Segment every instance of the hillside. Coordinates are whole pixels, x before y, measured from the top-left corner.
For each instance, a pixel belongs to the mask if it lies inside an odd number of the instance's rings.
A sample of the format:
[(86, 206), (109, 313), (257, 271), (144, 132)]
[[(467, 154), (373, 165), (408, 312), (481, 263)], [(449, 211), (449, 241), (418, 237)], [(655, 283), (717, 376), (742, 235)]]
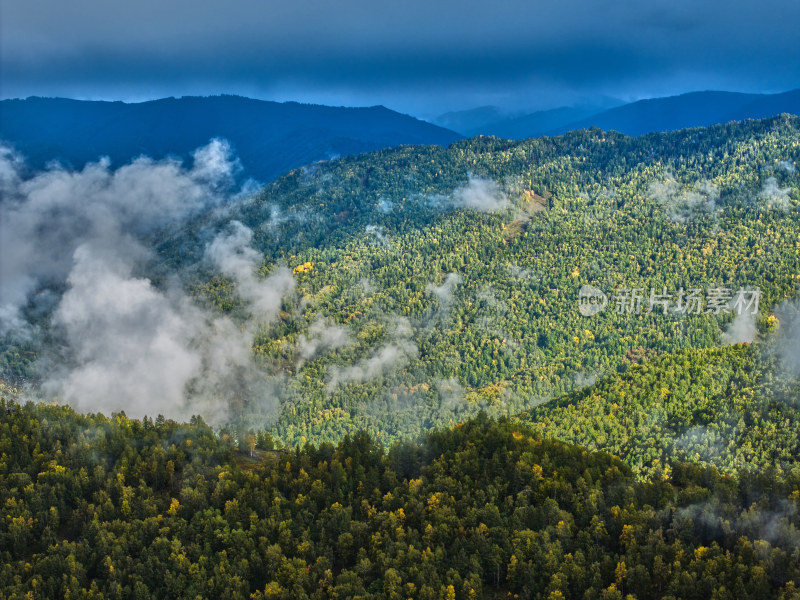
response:
[(396, 445), (387, 451), (363, 433), (331, 445), (276, 452), (264, 446), (238, 452), (228, 431), (218, 437), (198, 418), (189, 424), (77, 414), (68, 408), (17, 403), (7, 397), (0, 400), (0, 496), (5, 516), (0, 522), (0, 589), (7, 598), (187, 598), (278, 599), (331, 598), (418, 599), (531, 598), (565, 599), (624, 598), (743, 599), (796, 597), (800, 575), (798, 543), (800, 480), (795, 473), (783, 480), (764, 473), (736, 479), (696, 466), (676, 464), (669, 479), (638, 484), (625, 464), (609, 455), (541, 438), (516, 422), (493, 422), (482, 415), (455, 428), (430, 434), (419, 444)]
[(78, 169), (107, 155), (117, 167), (142, 154), (157, 159), (174, 155), (186, 160), (194, 149), (217, 137), (229, 140), (240, 159), (246, 175), (263, 182), (271, 181), (290, 170), (306, 164), (342, 155), (355, 154), (403, 144), (448, 144), (460, 138), (458, 134), (382, 107), (349, 108), (263, 101), (234, 96), (171, 98), (138, 103), (81, 101), (58, 98), (32, 98), (0, 101), (0, 140), (12, 144), (26, 156), (31, 167), (39, 170), (54, 159)]
[(675, 462), (688, 461), (734, 473), (751, 469), (790, 471), (798, 466), (800, 457), (800, 381), (782, 375), (773, 358), (765, 356), (767, 347), (737, 345), (718, 348), (680, 351), (634, 366), (623, 374), (613, 375), (586, 389), (552, 401), (516, 417), (542, 435), (609, 452), (622, 458), (641, 477), (657, 476)]
[[(71, 312), (81, 317), (68, 340), (41, 306), (64, 290), (64, 283), (37, 292), (22, 313), (39, 337), (6, 341), (1, 358), (5, 377), (58, 383), (76, 406), (107, 412), (124, 408), (132, 414), (213, 415), (215, 422), (267, 430), (284, 444), (335, 442), (362, 429), (386, 443), (463, 421), (483, 409), (493, 415), (513, 415), (659, 355), (689, 348), (715, 348), (733, 323), (730, 311), (676, 311), (679, 290), (761, 289), (759, 320), (796, 295), (800, 270), (800, 174), (800, 122), (792, 116), (633, 138), (594, 130), (519, 142), (482, 138), (458, 141), (447, 148), (435, 146), (390, 149), (297, 169), (222, 212), (214, 209), (144, 237), (154, 251), (147, 265), (119, 284), (120, 292), (142, 285), (143, 272), (156, 284), (133, 328), (127, 314), (105, 316), (113, 302), (94, 302), (109, 292), (96, 277), (71, 276)], [(163, 400), (180, 395), (184, 381), (171, 375), (203, 361), (220, 365), (185, 403)], [(147, 364), (140, 356), (159, 344), (162, 326), (181, 325), (173, 339), (202, 334)], [(609, 305), (603, 313), (584, 318), (578, 310), (578, 295), (585, 284), (607, 293)], [(669, 291), (671, 310), (646, 313), (649, 290)], [(643, 290), (640, 314), (618, 310), (625, 290)], [(192, 295), (180, 304), (170, 302), (176, 275)], [(197, 355), (196, 347), (226, 349), (233, 339), (241, 340), (236, 353)], [(87, 333), (110, 333), (97, 348), (82, 346)], [(104, 254), (82, 254), (87, 269), (94, 274)], [(200, 327), (225, 317), (225, 329)], [(137, 394), (118, 390), (120, 378), (128, 382)], [(135, 362), (117, 336), (129, 337)], [(171, 321), (151, 317), (164, 307)], [(101, 374), (108, 387), (91, 387)], [(236, 241), (235, 254), (220, 252)], [(237, 332), (219, 341), (220, 331)]]
[[(800, 212), (769, 209), (760, 195), (768, 177), (777, 176), (796, 203), (797, 173), (784, 170), (777, 161), (797, 156), (797, 120), (779, 120), (744, 126), (729, 126), (635, 139), (595, 132), (577, 132), (554, 141), (534, 140), (515, 144), (488, 139), (460, 142), (449, 149), (397, 150), (331, 163), (312, 173), (295, 172), (269, 187), (236, 217), (255, 231), (258, 247), (270, 261), (285, 261), (291, 268), (310, 262), (314, 270), (297, 277), (297, 298), (284, 308), (292, 315), (255, 341), (258, 353), (298, 376), (289, 386), (275, 431), (283, 439), (336, 439), (354, 423), (380, 435), (416, 434), (435, 424), (456, 422), (482, 407), (506, 415), (581, 385), (583, 379), (624, 368), (627, 355), (669, 352), (680, 348), (716, 346), (731, 316), (710, 314), (630, 315), (611, 310), (588, 319), (576, 312), (579, 287), (590, 284), (610, 293), (621, 288), (667, 288), (756, 286), (762, 288), (762, 311), (795, 295), (800, 267)], [(354, 343), (324, 353), (297, 371), (297, 346), (317, 319), (347, 328)], [(499, 184), (493, 192), (478, 186), (474, 193), (503, 194), (509, 205), (494, 213), (460, 207), (452, 191), (476, 188), (465, 176), (467, 172)], [(331, 385), (341, 364), (373, 372), (340, 385)], [(198, 243), (181, 237), (160, 247), (164, 257)], [(681, 205), (693, 194), (717, 207)], [(541, 211), (528, 192), (550, 197)], [(211, 294), (220, 301), (235, 290), (222, 287)], [(673, 190), (664, 193), (657, 185), (671, 178), (674, 172)], [(265, 230), (264, 213), (283, 215)], [(738, 161), (758, 147), (762, 155), (755, 161)]]

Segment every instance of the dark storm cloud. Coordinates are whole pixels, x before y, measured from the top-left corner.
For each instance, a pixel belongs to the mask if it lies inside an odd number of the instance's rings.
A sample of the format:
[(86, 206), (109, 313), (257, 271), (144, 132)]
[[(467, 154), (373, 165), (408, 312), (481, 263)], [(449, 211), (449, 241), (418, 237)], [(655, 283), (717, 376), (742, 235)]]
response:
[(34, 94), (120, 97), (231, 91), (266, 96), (304, 95), (308, 99), (398, 103), (422, 109), (427, 103), (486, 98), (553, 98), (600, 93), (636, 96), (712, 88), (775, 91), (796, 87), (800, 81), (800, 54), (796, 50), (796, 31), (800, 23), (800, 3), (777, 0), (689, 1), (681, 0), (569, 0), (548, 3), (514, 0), (494, 2), (412, 1), (381, 4), (362, 0), (332, 2), (234, 0), (224, 4), (149, 0), (133, 3), (88, 1), (14, 0), (4, 3), (2, 23), (2, 96), (7, 97)]

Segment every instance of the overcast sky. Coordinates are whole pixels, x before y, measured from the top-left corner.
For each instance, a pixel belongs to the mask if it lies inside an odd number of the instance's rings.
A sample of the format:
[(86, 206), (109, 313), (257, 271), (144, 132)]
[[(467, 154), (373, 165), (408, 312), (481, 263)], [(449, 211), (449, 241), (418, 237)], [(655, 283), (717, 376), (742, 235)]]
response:
[(800, 0), (496, 0), (479, 2), (471, 0), (225, 0), (2, 0), (0, 11), (0, 95), (4, 98), (38, 95), (135, 101), (167, 96), (234, 93), (260, 98), (348, 105), (383, 105), (420, 116), (490, 104), (511, 108), (539, 109), (604, 95), (628, 100), (705, 89), (774, 92), (800, 87)]

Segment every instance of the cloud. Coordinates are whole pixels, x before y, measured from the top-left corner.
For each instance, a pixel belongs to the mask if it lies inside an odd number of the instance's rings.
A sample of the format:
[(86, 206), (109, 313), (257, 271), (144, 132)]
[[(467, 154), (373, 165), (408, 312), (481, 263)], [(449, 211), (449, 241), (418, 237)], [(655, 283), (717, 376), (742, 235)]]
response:
[(789, 194), (792, 188), (780, 188), (775, 177), (769, 177), (765, 182), (758, 196), (759, 198), (767, 208), (784, 212), (788, 211), (791, 205), (791, 200)]
[[(273, 417), (278, 410), (275, 378), (257, 366), (251, 357), (255, 324), (239, 325), (226, 316), (200, 308), (186, 294), (174, 273), (157, 286), (144, 275), (155, 255), (140, 241), (157, 229), (179, 223), (192, 215), (242, 199), (233, 186), (238, 165), (225, 141), (214, 140), (194, 152), (191, 168), (175, 160), (155, 161), (142, 157), (113, 171), (105, 159), (74, 172), (56, 166), (42, 173), (28, 174), (23, 160), (6, 147), (0, 147), (0, 184), (2, 188), (2, 286), (0, 312), (4, 332), (42, 333), (24, 319), (31, 316), (48, 325), (51, 342), (43, 344), (36, 367), (41, 376), (41, 387), (32, 393), (66, 402), (83, 411), (125, 411), (132, 416), (161, 414), (184, 419), (198, 413), (217, 425), (243, 410)], [(280, 267), (263, 279), (258, 272), (264, 258), (251, 246), (253, 232), (235, 221), (209, 244), (206, 258), (231, 279), (248, 309), (262, 322), (276, 318), (284, 295), (294, 287), (290, 271)]]
[(453, 203), (456, 208), (463, 208), (483, 212), (496, 212), (502, 210), (508, 206), (508, 199), (505, 194), (493, 180), (476, 177), (470, 174), (469, 179), (467, 184), (456, 189), (453, 194)]
[(790, 173), (794, 173), (796, 169), (795, 164), (787, 160), (781, 160), (783, 161), (779, 161), (778, 166), (786, 171)]
[(449, 309), (453, 302), (455, 289), (461, 284), (463, 280), (460, 274), (456, 273), (448, 273), (441, 285), (428, 284), (425, 290), (436, 297), (439, 303), (440, 310), (445, 311)]
[(347, 327), (328, 324), (325, 320), (318, 318), (310, 326), (307, 334), (299, 338), (297, 344), (298, 353), (301, 359), (298, 364), (298, 368), (304, 363), (320, 353), (350, 345), (353, 341), (352, 337)]
[(749, 313), (743, 313), (737, 315), (727, 326), (721, 337), (721, 341), (723, 345), (730, 345), (740, 343), (752, 343), (755, 339), (757, 334), (756, 315)]
[(332, 391), (339, 385), (351, 382), (362, 383), (380, 377), (384, 377), (395, 371), (403, 368), (414, 358), (420, 354), (416, 344), (410, 339), (413, 331), (407, 319), (399, 318), (393, 323), (393, 330), (389, 336), (391, 340), (376, 350), (369, 356), (348, 367), (332, 366), (328, 383), (328, 390)]
[(384, 198), (380, 198), (378, 202), (378, 208), (382, 213), (387, 214), (391, 213), (393, 211), (394, 205), (392, 201)]
[(581, 388), (590, 386), (594, 385), (597, 381), (597, 373), (579, 371), (573, 374), (573, 378), (576, 388)]
[(340, 104), (402, 104), (404, 109), (447, 110), (510, 102), (525, 109), (569, 104), (579, 95), (613, 94), (631, 97), (697, 89), (781, 90), (796, 87), (800, 61), (793, 41), (800, 8), (785, 0), (765, 0), (754, 9), (753, 0), (710, 0), (694, 4), (624, 0), (612, 4), (575, 0), (546, 8), (521, 0), (500, 3), (443, 1), (377, 4), (356, 0), (327, 4), (275, 0), (266, 12), (257, 0), (235, 0), (228, 9), (213, 4), (200, 10), (186, 1), (99, 4), (90, 0), (61, 3), (45, 0), (36, 3), (6, 2), (0, 33), (4, 93), (10, 96), (49, 95), (117, 98), (229, 92)]
[(231, 221), (226, 232), (221, 234), (214, 239), (207, 249), (206, 254), (221, 273), (229, 277), (235, 282), (237, 293), (248, 304), (251, 311), (256, 318), (264, 320), (272, 320), (278, 313), (282, 299), (294, 286), (294, 280), (288, 267), (278, 267), (269, 277), (261, 279), (258, 275), (258, 270), (263, 260), (262, 255), (251, 247), (254, 232), (238, 221)]
[(449, 195), (433, 194), (421, 197), (421, 201), (432, 209), (441, 210), (463, 209), (481, 212), (498, 212), (508, 207), (510, 203), (507, 195), (494, 180), (474, 176), (471, 172), (466, 183), (454, 189)]
[(711, 499), (681, 507), (675, 511), (674, 520), (678, 522), (689, 519), (706, 530), (748, 537), (752, 540), (769, 542), (770, 546), (762, 542), (754, 544), (762, 559), (767, 559), (773, 552), (771, 545), (792, 552), (800, 543), (800, 532), (795, 524), (797, 517), (797, 507), (789, 501), (779, 500), (767, 510), (755, 503), (751, 504), (747, 510), (737, 511), (732, 509), (731, 505), (722, 504), (716, 499)]
[(366, 226), (365, 230), (367, 234), (374, 237), (378, 244), (386, 248), (390, 248), (391, 244), (384, 232), (383, 227), (372, 224)]
[(259, 405), (261, 413), (277, 413), (277, 402), (269, 392), (269, 378), (256, 367), (252, 359), (252, 332), (238, 326), (229, 318), (205, 311), (196, 306), (176, 283), (159, 290), (148, 280), (133, 274), (148, 253), (140, 244), (128, 238), (112, 246), (98, 241), (81, 244), (74, 253), (74, 266), (68, 277), (68, 287), (53, 317), (53, 326), (64, 342), (58, 357), (51, 356), (41, 367), (47, 368), (42, 388), (45, 394), (62, 400), (82, 411), (125, 411), (129, 416), (162, 415), (184, 419), (200, 413), (213, 424), (227, 421), (234, 407)]
[(720, 195), (717, 186), (711, 182), (706, 180), (696, 183), (693, 189), (687, 189), (676, 180), (672, 174), (664, 173), (664, 181), (652, 181), (647, 193), (650, 199), (662, 205), (670, 219), (676, 222), (685, 223), (702, 214), (711, 214), (716, 210)]
[(794, 378), (800, 378), (800, 300), (795, 299), (781, 304), (774, 311), (780, 323), (777, 339), (777, 350), (781, 365), (785, 373)]
[(275, 240), (280, 239), (281, 230), (284, 225), (293, 221), (297, 223), (305, 223), (311, 221), (320, 221), (323, 217), (319, 214), (315, 214), (311, 213), (305, 208), (292, 207), (288, 210), (282, 211), (278, 205), (271, 204), (263, 206), (262, 213), (268, 213), (268, 218), (262, 220), (260, 230), (268, 234)]
[(512, 263), (505, 266), (509, 275), (516, 278), (523, 279), (528, 279), (534, 276), (533, 272), (520, 266)]
[(440, 405), (439, 409), (441, 413), (453, 415), (459, 408), (464, 408), (465, 402), (465, 390), (459, 381), (453, 377), (446, 379), (439, 379), (435, 381), (435, 387), (438, 393), (440, 400)]
[(114, 240), (124, 233), (139, 237), (182, 220), (205, 209), (221, 205), (229, 196), (237, 163), (232, 157), (229, 145), (221, 140), (212, 140), (208, 145), (194, 152), (192, 168), (187, 168), (176, 160), (156, 161), (143, 157), (113, 171), (107, 158), (88, 165), (80, 172), (72, 172), (58, 166), (26, 178), (23, 160), (7, 147), (0, 145), (0, 182), (3, 200), (0, 206), (0, 243), (3, 249), (0, 258), (0, 334), (19, 328), (22, 320), (19, 312), (36, 288), (64, 282), (72, 267), (73, 254), (81, 245), (98, 240)]

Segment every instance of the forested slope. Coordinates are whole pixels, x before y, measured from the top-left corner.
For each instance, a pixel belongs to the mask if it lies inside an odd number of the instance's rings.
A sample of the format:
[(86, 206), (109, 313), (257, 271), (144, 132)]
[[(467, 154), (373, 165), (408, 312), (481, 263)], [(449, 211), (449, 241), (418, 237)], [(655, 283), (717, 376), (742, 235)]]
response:
[[(405, 148), (333, 162), (292, 173), (269, 187), (235, 216), (255, 230), (255, 242), (271, 264), (284, 262), (296, 270), (297, 294), (285, 303), (283, 320), (264, 331), (254, 348), (267, 364), (288, 375), (282, 417), (273, 431), (285, 441), (335, 439), (360, 427), (389, 438), (416, 433), (439, 423), (454, 423), (480, 408), (508, 414), (581, 386), (586, 379), (625, 369), (632, 360), (684, 348), (716, 346), (732, 315), (704, 311), (700, 314), (646, 313), (646, 299), (641, 314), (619, 314), (612, 297), (623, 288), (666, 289), (675, 299), (680, 288), (761, 288), (761, 314), (796, 293), (800, 274), (800, 217), (796, 163), (800, 149), (798, 119), (777, 119), (634, 138), (591, 131), (516, 143), (480, 137), (442, 148)], [(350, 332), (352, 343), (300, 361), (299, 344), (319, 320)], [(194, 223), (196, 234), (184, 234), (160, 245), (164, 259), (185, 261), (214, 220)], [(607, 311), (587, 319), (578, 313), (578, 293), (583, 284), (595, 285), (611, 298)], [(236, 312), (236, 291), (220, 277), (199, 286), (196, 293)], [(371, 376), (336, 377), (343, 364)]]
[(555, 400), (518, 416), (520, 420), (543, 435), (594, 449), (601, 449), (621, 457), (641, 477), (660, 477), (675, 462), (688, 461), (707, 466), (712, 465), (725, 472), (774, 469), (785, 472), (797, 467), (800, 457), (800, 384), (796, 378), (783, 376), (773, 357), (765, 356), (766, 348), (738, 345), (721, 348), (683, 350), (633, 367), (622, 375), (614, 375), (588, 388)]
[(430, 433), (419, 445), (406, 443), (385, 449), (363, 433), (337, 444), (310, 445), (287, 452), (238, 453), (225, 431), (218, 437), (199, 419), (190, 424), (77, 414), (67, 407), (17, 404), (5, 389), (0, 422), (0, 598), (286, 598), (418, 598), (422, 600), (490, 598), (637, 598), (726, 599), (797, 598), (800, 573), (799, 515), (800, 472), (796, 469), (780, 480), (767, 473), (749, 473), (737, 479), (697, 466), (675, 464), (668, 479), (638, 484), (628, 466), (609, 455), (542, 438), (520, 424), (478, 417), (453, 429)]
[[(156, 251), (149, 275), (160, 286), (179, 273), (196, 301), (257, 330), (252, 346), (259, 368), (272, 379), (263, 397), (244, 397), (227, 412), (232, 423), (269, 431), (285, 444), (339, 440), (362, 429), (387, 443), (439, 426), (456, 424), (483, 409), (494, 415), (515, 414), (664, 353), (718, 346), (734, 315), (702, 305), (699, 311), (675, 311), (680, 292), (698, 288), (705, 299), (712, 289), (761, 289), (758, 323), (781, 303), (796, 297), (800, 278), (800, 218), (799, 201), (800, 122), (794, 116), (631, 138), (595, 129), (518, 142), (478, 137), (442, 147), (404, 147), (321, 163), (291, 172), (249, 199), (204, 214), (149, 238)], [(292, 269), (292, 290), (286, 293), (276, 319), (267, 321), (248, 308), (233, 280), (220, 274), (206, 258), (211, 243), (235, 219), (252, 231), (252, 246), (264, 256), (259, 275), (275, 274), (283, 264)], [(4, 375), (19, 380), (38, 376), (33, 366), (40, 350), (26, 342), (5, 346), (2, 358)], [(609, 297), (606, 311), (588, 318), (578, 312), (578, 296), (583, 285), (595, 286)], [(621, 296), (633, 289), (642, 291), (640, 312), (619, 312)], [(670, 295), (670, 310), (647, 312), (649, 290)], [(49, 325), (33, 305), (28, 317), (44, 332)], [(261, 400), (281, 407), (269, 418), (256, 406)]]

